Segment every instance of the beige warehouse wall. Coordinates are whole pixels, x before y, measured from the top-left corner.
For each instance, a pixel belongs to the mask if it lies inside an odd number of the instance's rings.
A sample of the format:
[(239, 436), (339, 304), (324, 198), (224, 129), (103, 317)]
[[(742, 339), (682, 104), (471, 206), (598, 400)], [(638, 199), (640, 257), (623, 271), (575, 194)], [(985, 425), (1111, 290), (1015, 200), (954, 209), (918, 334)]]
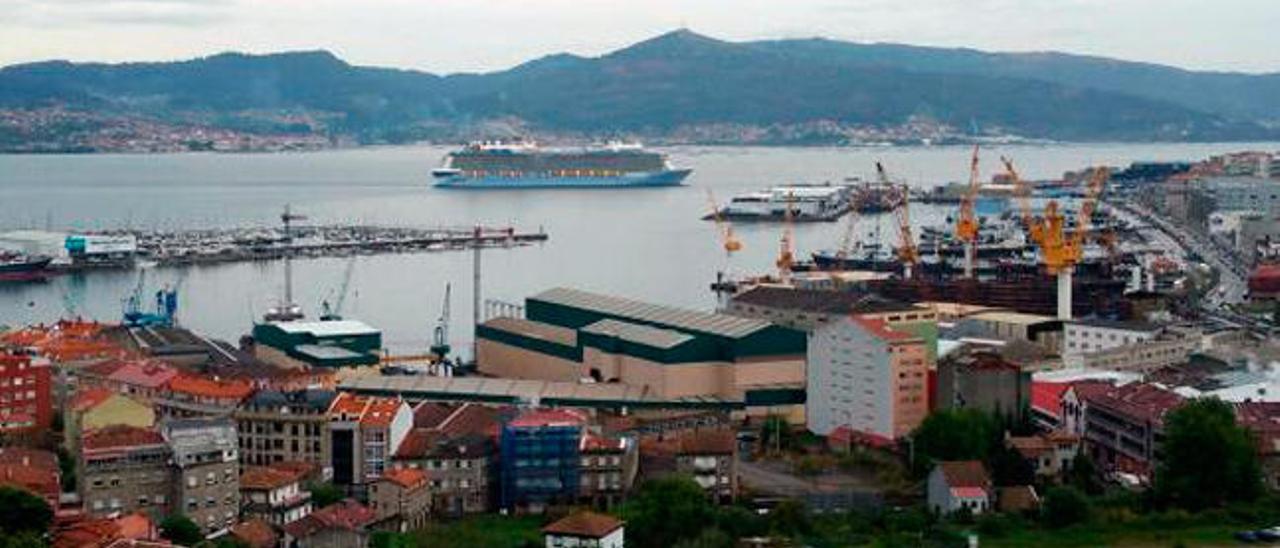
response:
[(576, 362), (519, 348), (490, 340), (481, 339), (478, 344), (477, 353), (477, 367), (481, 373), (498, 377), (552, 381), (576, 382), (586, 375), (586, 369)]

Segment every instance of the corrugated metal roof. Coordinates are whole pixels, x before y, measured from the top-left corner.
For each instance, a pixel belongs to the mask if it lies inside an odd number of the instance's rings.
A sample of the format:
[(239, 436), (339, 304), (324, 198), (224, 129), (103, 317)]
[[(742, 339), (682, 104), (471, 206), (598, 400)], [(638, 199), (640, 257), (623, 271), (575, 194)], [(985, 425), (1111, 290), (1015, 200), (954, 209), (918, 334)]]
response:
[(642, 387), (615, 383), (584, 383), (462, 377), (407, 376), (362, 376), (343, 381), (340, 386), (341, 391), (358, 393), (368, 391), (397, 393), (408, 399), (414, 399), (414, 393), (453, 394), (460, 396), (513, 397), (526, 401), (532, 401), (551, 398), (576, 400), (583, 403), (598, 402), (619, 402), (652, 403), (665, 402), (741, 403), (734, 400), (725, 400), (713, 397), (694, 397), (665, 400), (657, 398)]
[(620, 297), (599, 294), (563, 287), (544, 291), (530, 298), (536, 300), (572, 307), (591, 310), (623, 318), (674, 327), (681, 329), (735, 338), (746, 336), (770, 326), (770, 322), (652, 304)]
[(583, 328), (582, 332), (608, 336), (653, 347), (667, 349), (672, 348), (693, 340), (692, 336), (678, 331), (658, 328), (610, 319), (605, 319), (589, 325)]
[(333, 336), (370, 335), (381, 333), (380, 331), (364, 323), (353, 320), (336, 320), (331, 321), (299, 322), (301, 321), (277, 322), (270, 324), (283, 331), (292, 334), (308, 333), (316, 337)]
[(577, 332), (571, 329), (539, 322), (519, 318), (505, 317), (497, 317), (484, 322), (484, 326), (522, 335), (528, 337), (540, 339), (568, 346), (577, 346)]

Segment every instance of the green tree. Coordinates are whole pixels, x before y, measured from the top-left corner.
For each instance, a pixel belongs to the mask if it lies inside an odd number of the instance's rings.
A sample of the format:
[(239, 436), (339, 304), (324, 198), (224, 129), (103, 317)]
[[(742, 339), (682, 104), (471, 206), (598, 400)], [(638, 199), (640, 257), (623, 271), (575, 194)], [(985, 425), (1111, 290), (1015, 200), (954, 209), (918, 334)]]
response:
[(1067, 483), (1072, 486), (1091, 496), (1101, 495), (1105, 488), (1099, 480), (1097, 468), (1093, 461), (1085, 452), (1081, 451), (1073, 459), (1067, 474)]
[(1048, 490), (1045, 496), (1042, 512), (1045, 523), (1051, 527), (1063, 527), (1085, 521), (1088, 517), (1090, 510), (1090, 503), (1083, 493), (1072, 487), (1055, 487)]
[(204, 540), (204, 536), (201, 532), (197, 524), (183, 514), (171, 514), (160, 521), (159, 528), (161, 537), (183, 546), (192, 546)]
[(369, 544), (370, 548), (416, 548), (417, 544), (413, 536), (406, 534), (402, 534), (386, 531), (375, 532), (371, 537)]
[(777, 505), (770, 514), (770, 530), (784, 536), (793, 537), (810, 532), (812, 528), (812, 523), (806, 506), (802, 501), (795, 499), (786, 499)]
[(950, 409), (941, 410), (929, 415), (917, 429), (912, 438), (914, 457), (914, 469), (918, 474), (930, 470), (934, 462), (960, 460), (985, 460), (998, 439), (1000, 430), (995, 419), (985, 412), (975, 409)]
[(720, 509), (717, 513), (716, 518), (717, 528), (724, 532), (734, 539), (766, 535), (769, 529), (768, 521), (757, 513), (741, 506), (728, 506)]
[(627, 523), (628, 545), (643, 548), (664, 548), (672, 546), (681, 540), (697, 537), (708, 524), (714, 523), (715, 511), (700, 486), (690, 478), (682, 476), (672, 476), (646, 481), (623, 507), (622, 514)]
[(45, 500), (24, 490), (5, 486), (0, 489), (0, 536), (17, 535), (27, 532), (42, 534), (47, 531), (53, 518), (53, 512)]
[(33, 531), (24, 531), (17, 534), (10, 534), (0, 535), (0, 548), (45, 548), (47, 544), (40, 534)]
[(323, 482), (316, 482), (308, 485), (307, 489), (311, 492), (313, 507), (318, 509), (331, 505), (344, 499), (345, 495), (341, 489), (331, 483)]
[(702, 530), (696, 537), (683, 539), (673, 545), (673, 548), (733, 548), (734, 544), (734, 540), (728, 534), (716, 527), (710, 527)]
[(1199, 398), (1185, 404), (1169, 413), (1164, 422), (1165, 438), (1162, 447), (1163, 457), (1157, 470), (1155, 484), (1157, 497), (1162, 502), (1193, 510), (1222, 505), (1229, 502), (1255, 500), (1261, 491), (1261, 474), (1253, 439), (1247, 431), (1235, 423), (1235, 414), (1231, 405), (1216, 398)]

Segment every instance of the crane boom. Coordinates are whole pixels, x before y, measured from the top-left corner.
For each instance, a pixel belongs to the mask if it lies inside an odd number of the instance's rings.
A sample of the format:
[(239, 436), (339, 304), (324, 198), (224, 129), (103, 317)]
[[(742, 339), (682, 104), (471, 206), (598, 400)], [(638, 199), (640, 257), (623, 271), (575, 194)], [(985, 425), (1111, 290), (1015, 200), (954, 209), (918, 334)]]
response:
[(711, 215), (720, 238), (720, 242), (727, 255), (731, 256), (734, 252), (738, 251), (742, 248), (742, 244), (736, 237), (731, 226), (723, 217), (712, 190), (708, 188), (707, 193), (708, 202), (711, 210)]
[(962, 199), (960, 211), (956, 224), (956, 235), (965, 247), (965, 278), (973, 278), (979, 225), (975, 210), (975, 204), (979, 188), (979, 147), (975, 143), (971, 158), (969, 184), (965, 194)]
[(433, 333), (433, 343), (430, 350), (439, 360), (444, 361), (451, 349), (448, 340), (448, 331), (451, 312), (451, 284), (447, 283), (446, 284), (441, 314)]
[(780, 249), (776, 265), (778, 269), (780, 281), (785, 284), (790, 282), (792, 268), (794, 264), (793, 241), (793, 222), (794, 192), (789, 192), (787, 196), (783, 224), (783, 231), (780, 240)]
[(909, 212), (909, 189), (906, 184), (896, 185), (892, 183), (882, 163), (876, 162), (877, 175), (881, 183), (890, 186), (900, 186), (901, 192), (900, 202), (894, 211), (898, 221), (899, 237), (900, 241), (897, 253), (899, 259), (904, 265), (904, 271), (907, 277), (911, 276), (913, 268), (919, 261), (919, 254), (912, 231)]
[(1012, 180), (1015, 186), (1014, 194), (1017, 198), (1020, 211), (1024, 224), (1030, 227), (1032, 220), (1032, 215), (1030, 201), (1030, 187), (1021, 178), (1010, 159), (1002, 156), (1001, 161), (1004, 165), (1009, 176)]

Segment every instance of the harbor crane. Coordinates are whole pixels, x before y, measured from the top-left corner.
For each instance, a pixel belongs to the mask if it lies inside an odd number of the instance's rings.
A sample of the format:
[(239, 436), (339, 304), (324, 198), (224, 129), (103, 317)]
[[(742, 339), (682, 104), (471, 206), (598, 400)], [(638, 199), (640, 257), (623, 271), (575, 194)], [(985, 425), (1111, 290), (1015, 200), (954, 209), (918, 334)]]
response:
[(731, 224), (722, 216), (721, 211), (712, 190), (708, 188), (707, 195), (713, 221), (720, 237), (720, 242), (722, 247), (725, 251), (727, 256), (731, 257), (736, 252), (742, 249), (742, 242), (736, 238)]
[(1109, 171), (1103, 167), (1094, 168), (1090, 173), (1085, 195), (1077, 216), (1077, 227), (1069, 233), (1065, 230), (1065, 218), (1056, 200), (1050, 200), (1046, 205), (1043, 213), (1038, 219), (1032, 215), (1029, 200), (1031, 190), (1018, 174), (1011, 160), (1002, 156), (1001, 160), (1014, 183), (1027, 233), (1033, 243), (1039, 247), (1046, 270), (1057, 278), (1058, 291), (1057, 314), (1059, 319), (1070, 320), (1072, 316), (1073, 267), (1082, 259), (1085, 241), (1096, 205), (1109, 176)]
[(154, 293), (155, 303), (154, 311), (148, 312), (143, 310), (143, 296), (146, 280), (146, 269), (140, 269), (138, 278), (134, 288), (124, 302), (123, 325), (130, 327), (161, 326), (171, 326), (175, 324), (178, 304), (178, 294), (186, 278), (185, 270), (173, 285), (159, 289)]
[(441, 314), (434, 329), (433, 338), (433, 343), (430, 348), (430, 352), (437, 357), (440, 362), (446, 361), (451, 348), (448, 342), (448, 336), (449, 324), (451, 313), (451, 284), (446, 283)]
[(779, 256), (775, 263), (778, 269), (780, 283), (785, 285), (790, 283), (792, 271), (794, 264), (794, 213), (794, 192), (789, 192), (787, 196), (783, 220), (783, 229), (780, 244)]
[(322, 300), (322, 314), (319, 319), (322, 321), (334, 321), (343, 319), (342, 313), (347, 296), (349, 292), (349, 288), (352, 278), (357, 255), (352, 255), (349, 259), (346, 265), (341, 282), (336, 291), (336, 302), (331, 305), (328, 299)]
[(284, 290), (283, 301), (278, 306), (268, 310), (263, 320), (270, 321), (294, 321), (303, 317), (300, 307), (293, 302), (292, 251), (293, 234), (292, 230), (294, 221), (307, 220), (306, 216), (292, 213), (290, 205), (286, 204), (280, 217), (283, 227), (283, 236), (285, 248), (283, 253), (284, 265)]
[(910, 195), (908, 186), (904, 183), (900, 185), (893, 184), (881, 162), (876, 162), (877, 175), (881, 183), (890, 186), (900, 186), (901, 190), (900, 202), (894, 211), (898, 222), (900, 243), (897, 252), (897, 257), (904, 267), (904, 278), (908, 279), (912, 278), (915, 265), (919, 263), (919, 251), (915, 242), (910, 221), (909, 208)]
[(970, 164), (969, 184), (961, 202), (960, 211), (956, 223), (956, 235), (963, 243), (965, 251), (964, 276), (969, 279), (973, 279), (976, 256), (976, 252), (979, 230), (979, 222), (975, 212), (975, 205), (979, 189), (979, 148), (977, 144), (973, 148)]

